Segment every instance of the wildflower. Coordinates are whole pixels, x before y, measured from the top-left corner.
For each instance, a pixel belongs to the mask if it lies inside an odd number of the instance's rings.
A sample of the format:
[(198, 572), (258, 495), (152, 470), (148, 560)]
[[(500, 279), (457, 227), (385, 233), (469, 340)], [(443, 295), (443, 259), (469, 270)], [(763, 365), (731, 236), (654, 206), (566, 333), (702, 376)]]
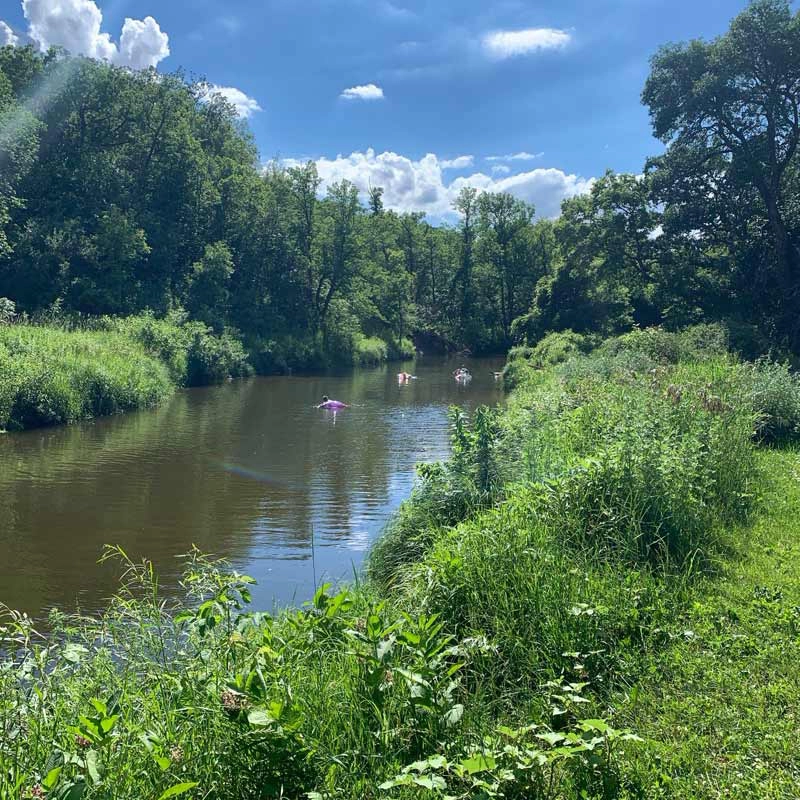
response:
[(222, 704), (226, 711), (232, 712), (241, 710), (246, 706), (247, 702), (246, 698), (234, 691), (226, 688), (221, 694), (220, 697)]
[(31, 788), (30, 793), (30, 798), (41, 798), (45, 797), (45, 793), (43, 788), (40, 784), (36, 784)]
[(170, 748), (170, 758), (172, 762), (177, 763), (183, 760), (184, 756), (184, 751), (179, 745), (175, 745)]
[(75, 734), (75, 744), (79, 747), (85, 749), (91, 747), (91, 741), (85, 737), (79, 734)]

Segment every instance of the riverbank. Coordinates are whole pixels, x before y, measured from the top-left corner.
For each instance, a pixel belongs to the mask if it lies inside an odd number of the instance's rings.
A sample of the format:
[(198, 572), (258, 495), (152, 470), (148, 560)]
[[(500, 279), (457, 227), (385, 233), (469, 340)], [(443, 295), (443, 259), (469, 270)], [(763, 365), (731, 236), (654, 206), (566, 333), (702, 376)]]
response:
[(415, 355), (413, 344), (406, 339), (393, 344), (374, 337), (354, 336), (346, 353), (340, 353), (335, 361), (307, 343), (295, 341), (258, 343), (247, 349), (234, 332), (214, 333), (210, 328), (179, 313), (161, 319), (146, 314), (137, 316), (65, 319), (43, 324), (21, 323), (0, 325), (0, 430), (19, 430), (59, 424), (156, 406), (180, 388), (216, 384), (246, 375), (282, 373), (293, 368), (322, 369), (337, 362), (355, 366), (373, 366), (394, 359), (408, 359)]
[[(17, 638), (16, 662), (0, 671), (0, 726), (9, 733), (0, 746), (0, 780), (12, 780), (26, 797), (44, 791), (139, 797), (186, 796), (356, 798), (473, 796), (524, 797), (786, 797), (800, 755), (789, 729), (798, 680), (791, 663), (795, 578), (776, 584), (772, 569), (787, 558), (787, 577), (800, 573), (798, 548), (780, 549), (796, 532), (800, 488), (795, 451), (763, 449), (764, 438), (792, 440), (798, 419), (789, 416), (800, 395), (795, 377), (776, 365), (742, 366), (705, 338), (673, 357), (658, 332), (638, 334), (543, 370), (517, 364), (518, 385), (506, 410), (453, 416), (453, 458), (421, 469), (418, 486), (372, 554), (368, 581), (338, 593), (322, 588), (306, 609), (272, 616), (247, 612), (250, 581), (194, 554), (186, 563), (186, 610), (162, 604), (149, 566), (132, 564), (118, 551), (126, 586), (100, 620), (52, 616), (53, 636), (40, 644), (20, 617), (6, 633)], [(678, 749), (683, 717), (702, 719), (706, 678), (727, 688), (721, 694), (741, 715), (718, 713), (715, 735), (696, 735), (696, 750)], [(749, 712), (755, 691), (762, 705), (778, 694), (783, 713), (772, 744), (751, 745), (765, 721)], [(718, 760), (743, 753), (756, 759), (773, 781), (767, 795)], [(777, 693), (733, 685), (734, 671), (746, 665), (755, 677), (773, 650)], [(727, 666), (700, 673), (712, 643), (722, 660), (726, 627), (751, 639)], [(695, 680), (688, 690), (676, 679), (694, 659)], [(777, 528), (787, 528), (771, 551), (758, 548)], [(733, 595), (731, 623), (716, 614)]]

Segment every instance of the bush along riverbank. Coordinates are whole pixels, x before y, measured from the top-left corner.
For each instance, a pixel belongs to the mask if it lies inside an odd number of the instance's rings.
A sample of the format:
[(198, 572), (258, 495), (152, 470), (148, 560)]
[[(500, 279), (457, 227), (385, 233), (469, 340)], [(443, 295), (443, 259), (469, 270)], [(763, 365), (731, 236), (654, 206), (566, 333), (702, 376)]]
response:
[[(516, 364), (517, 386), (504, 410), (480, 409), (470, 418), (453, 411), (453, 455), (447, 462), (422, 468), (417, 486), (372, 552), (364, 582), (339, 591), (323, 586), (304, 608), (271, 615), (248, 611), (250, 580), (194, 553), (186, 560), (184, 604), (161, 599), (151, 568), (110, 549), (124, 568), (123, 588), (100, 619), (51, 614), (48, 636), (38, 638), (28, 618), (6, 615), (0, 675), (0, 797), (206, 798), (639, 798), (789, 798), (796, 787), (799, 750), (795, 735), (800, 641), (793, 606), (800, 603), (798, 525), (800, 388), (790, 372), (772, 363), (741, 364), (728, 354), (713, 330), (676, 335), (642, 331), (537, 370), (532, 363)], [(751, 675), (746, 686), (736, 682), (739, 669)]]
[(136, 317), (87, 320), (80, 326), (61, 324), (0, 324), (0, 429), (15, 430), (62, 423), (155, 406), (172, 394), (176, 387), (209, 384), (253, 373), (241, 343), (229, 334), (215, 335), (202, 323), (188, 322), (181, 316), (160, 320), (145, 315)]
[(173, 393), (176, 388), (215, 384), (260, 372), (264, 374), (289, 370), (294, 366), (320, 370), (335, 363), (370, 367), (390, 360), (414, 358), (414, 345), (408, 340), (389, 343), (355, 334), (335, 352), (293, 340), (280, 343), (258, 344), (248, 350), (235, 330), (216, 331), (201, 322), (191, 320), (182, 312), (174, 312), (160, 319), (148, 313), (129, 317), (70, 317), (34, 322), (15, 320), (12, 304), (0, 307), (0, 430), (16, 430), (58, 424), (155, 406)]

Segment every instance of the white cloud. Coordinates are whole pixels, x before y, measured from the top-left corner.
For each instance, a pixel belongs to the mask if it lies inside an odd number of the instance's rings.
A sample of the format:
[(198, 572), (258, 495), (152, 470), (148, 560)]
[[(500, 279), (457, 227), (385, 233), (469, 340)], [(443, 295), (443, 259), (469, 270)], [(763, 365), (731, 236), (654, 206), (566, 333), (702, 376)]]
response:
[(503, 155), (486, 156), (486, 161), (491, 162), (502, 162), (525, 161), (529, 161), (537, 159), (544, 155), (544, 152), (535, 153), (531, 153), (524, 151), (518, 152), (518, 153)]
[(160, 26), (153, 17), (147, 16), (143, 21), (126, 18), (122, 29), (118, 62), (134, 69), (141, 69), (155, 66), (170, 54), (167, 34), (161, 31)]
[(234, 87), (226, 87), (209, 84), (206, 88), (206, 96), (219, 95), (233, 105), (238, 116), (244, 118), (249, 118), (253, 113), (263, 111), (258, 102), (253, 98), (247, 95), (239, 89)]
[(483, 46), (487, 53), (494, 58), (503, 59), (544, 50), (562, 49), (570, 42), (572, 37), (567, 31), (550, 28), (532, 28), (523, 30), (509, 31), (495, 31), (488, 34), (483, 38)]
[[(558, 216), (562, 199), (589, 191), (593, 181), (553, 168), (539, 169), (499, 178), (480, 173), (459, 177), (448, 183), (443, 180), (444, 161), (429, 153), (417, 161), (393, 152), (376, 153), (372, 148), (364, 152), (354, 152), (348, 156), (340, 155), (333, 159), (323, 158), (315, 160), (324, 190), (332, 183), (345, 179), (355, 183), (364, 199), (372, 185), (384, 188), (383, 200), (387, 207), (399, 211), (423, 210), (434, 219), (453, 219), (452, 205), (463, 186), (473, 186), (481, 191), (508, 192), (535, 205), (539, 216), (551, 217)], [(285, 166), (297, 166), (300, 161), (286, 160)]]
[(471, 155), (462, 155), (450, 160), (445, 160), (441, 161), (441, 167), (444, 169), (462, 169), (472, 167), (474, 162), (474, 157)]
[(103, 16), (99, 8), (93, 0), (22, 0), (22, 8), (29, 25), (28, 35), (44, 50), (52, 45), (62, 46), (73, 53), (110, 61), (117, 64), (137, 69), (154, 66), (169, 55), (168, 37), (152, 17), (147, 17), (143, 20), (126, 19), (122, 29), (119, 48), (111, 39), (110, 34), (101, 31)]
[(18, 38), (8, 24), (1, 20), (0, 21), (0, 46), (12, 45), (13, 46), (17, 45), (19, 40)]
[(493, 174), (506, 174), (510, 173), (511, 169), (509, 166), (501, 164), (496, 164), (492, 166), (491, 170)]
[(361, 85), (345, 89), (339, 97), (349, 100), (358, 100), (371, 101), (383, 99), (384, 97), (383, 89), (371, 83), (365, 85)]
[(500, 179), (492, 180), (489, 190), (495, 192), (507, 192), (536, 206), (537, 215), (545, 217), (555, 217), (559, 214), (562, 200), (591, 191), (595, 179), (569, 174), (555, 168), (538, 168), (531, 171), (516, 174)]

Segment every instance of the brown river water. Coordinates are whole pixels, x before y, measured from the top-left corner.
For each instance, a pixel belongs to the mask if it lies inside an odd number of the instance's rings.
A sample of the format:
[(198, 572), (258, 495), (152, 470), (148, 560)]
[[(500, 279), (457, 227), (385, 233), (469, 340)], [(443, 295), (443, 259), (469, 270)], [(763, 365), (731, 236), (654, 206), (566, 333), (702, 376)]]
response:
[[(181, 563), (178, 556), (196, 547), (230, 560), (235, 567), (257, 579), (253, 607), (264, 610), (306, 600), (313, 594), (314, 581), (352, 579), (375, 537), (414, 484), (414, 464), (444, 459), (449, 452), (447, 408), (454, 404), (468, 410), (502, 401), (502, 392), (491, 373), (503, 366), (499, 359), (466, 359), (474, 378), (468, 385), (456, 384), (451, 373), (463, 361), (427, 356), (412, 363), (323, 375), (256, 378), (211, 388), (183, 391), (159, 409), (62, 427), (0, 435), (0, 603), (38, 617), (54, 606), (68, 610), (97, 611), (116, 587), (116, 569), (96, 564), (105, 543), (121, 545), (131, 557), (152, 559), (167, 593), (175, 591)], [(314, 408), (324, 393), (352, 405), (336, 413)], [(395, 376), (403, 368), (418, 378), (402, 386)]]

